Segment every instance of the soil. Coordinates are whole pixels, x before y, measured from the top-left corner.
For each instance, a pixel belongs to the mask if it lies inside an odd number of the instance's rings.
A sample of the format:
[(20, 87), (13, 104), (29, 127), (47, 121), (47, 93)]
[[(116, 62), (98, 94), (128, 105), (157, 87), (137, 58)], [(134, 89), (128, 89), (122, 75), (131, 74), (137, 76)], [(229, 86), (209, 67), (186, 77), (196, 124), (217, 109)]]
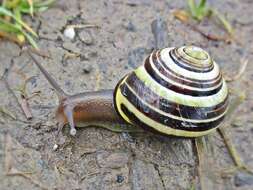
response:
[[(253, 188), (253, 176), (242, 170), (234, 170), (228, 173), (228, 168), (233, 168), (234, 164), (221, 136), (216, 132), (205, 137), (208, 147), (204, 160), (211, 160), (203, 169), (199, 169), (199, 161), (194, 139), (189, 139), (161, 136), (148, 132), (139, 134), (129, 133), (117, 133), (95, 127), (79, 129), (75, 137), (70, 136), (68, 127), (64, 128), (59, 147), (54, 151), (55, 137), (57, 129), (54, 113), (58, 102), (57, 96), (54, 91), (26, 53), (22, 52), (19, 46), (11, 42), (1, 40), (0, 45), (0, 75), (4, 77), (0, 82), (0, 189), (125, 189), (202, 189), (237, 189), (244, 190)], [(73, 94), (92, 90), (113, 88), (121, 78), (135, 67), (141, 64), (143, 60), (153, 49), (168, 46), (179, 46), (192, 44), (206, 49), (220, 66), (225, 77), (232, 77), (237, 73), (244, 59), (248, 59), (249, 63), (241, 78), (229, 83), (231, 97), (241, 93), (246, 97), (238, 108), (226, 131), (248, 169), (253, 170), (253, 71), (253, 48), (252, 44), (253, 20), (252, 13), (253, 1), (246, 1), (228, 0), (223, 1), (213, 0), (208, 1), (210, 5), (226, 16), (233, 26), (235, 38), (232, 42), (216, 41), (210, 40), (178, 20), (173, 15), (173, 11), (180, 9), (186, 9), (187, 5), (186, 1), (156, 0), (99, 0), (95, 1), (61, 0), (48, 10), (31, 19), (26, 17), (27, 22), (34, 27), (39, 35), (38, 44), (41, 50), (50, 54), (52, 59), (37, 57), (67, 93)], [(190, 21), (207, 33), (225, 37), (226, 33), (217, 23), (214, 19), (206, 19), (199, 24), (194, 21)], [(20, 90), (24, 85), (27, 80), (25, 93), (33, 116), (32, 120), (27, 120), (20, 106)], [(64, 36), (64, 29), (71, 24), (77, 25), (92, 24), (98, 27), (76, 29), (76, 37), (71, 40)]]

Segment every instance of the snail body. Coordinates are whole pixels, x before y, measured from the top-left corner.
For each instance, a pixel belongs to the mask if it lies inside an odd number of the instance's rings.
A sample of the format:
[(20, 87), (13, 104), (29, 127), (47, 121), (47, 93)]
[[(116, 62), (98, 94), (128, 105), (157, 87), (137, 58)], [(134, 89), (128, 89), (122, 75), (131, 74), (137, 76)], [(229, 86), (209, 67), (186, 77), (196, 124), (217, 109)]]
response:
[(63, 92), (59, 86), (30, 53), (30, 55), (51, 84), (55, 88), (60, 99), (60, 104), (57, 111), (58, 121), (64, 125), (69, 123), (71, 130), (71, 134), (75, 135), (75, 123), (83, 122), (88, 125), (109, 122), (109, 123), (128, 124), (154, 130), (166, 135), (170, 135), (186, 137), (195, 137), (205, 135), (209, 133), (219, 126), (226, 114), (228, 105), (228, 89), (217, 64), (211, 59), (208, 53), (200, 48), (192, 46), (186, 46), (178, 48), (165, 48), (151, 53), (146, 59), (142, 65), (121, 79), (113, 90), (103, 90), (95, 92), (88, 92), (70, 96)]

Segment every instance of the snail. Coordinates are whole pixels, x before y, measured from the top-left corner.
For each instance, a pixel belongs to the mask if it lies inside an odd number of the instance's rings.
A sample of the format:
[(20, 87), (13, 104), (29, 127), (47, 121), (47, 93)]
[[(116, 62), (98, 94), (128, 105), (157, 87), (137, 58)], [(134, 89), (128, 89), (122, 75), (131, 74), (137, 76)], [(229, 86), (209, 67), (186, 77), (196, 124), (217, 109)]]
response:
[(113, 124), (126, 124), (132, 126), (139, 126), (145, 129), (150, 129), (166, 135), (186, 137), (196, 137), (208, 134), (219, 127), (226, 114), (228, 107), (228, 89), (225, 81), (216, 62), (212, 60), (209, 54), (201, 48), (193, 46), (185, 46), (177, 48), (172, 47), (154, 51), (145, 59), (143, 64), (122, 78), (113, 90), (103, 90), (91, 92), (86, 92), (74, 95), (69, 95), (64, 92), (55, 81), (29, 51), (29, 55), (57, 92), (60, 102), (58, 109), (57, 107), (56, 117), (60, 125), (59, 130), (68, 123), (70, 126), (70, 134), (75, 136), (76, 132), (75, 127), (76, 123), (84, 123), (84, 125), (98, 125), (106, 123)]

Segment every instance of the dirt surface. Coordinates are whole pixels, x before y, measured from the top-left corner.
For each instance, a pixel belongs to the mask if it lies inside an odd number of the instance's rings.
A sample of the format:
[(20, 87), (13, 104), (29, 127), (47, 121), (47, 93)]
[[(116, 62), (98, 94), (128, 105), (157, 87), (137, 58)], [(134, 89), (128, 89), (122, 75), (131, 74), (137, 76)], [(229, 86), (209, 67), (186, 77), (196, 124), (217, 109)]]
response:
[[(0, 189), (135, 189), (200, 189), (200, 180), (198, 170), (198, 160), (194, 140), (160, 136), (149, 133), (141, 134), (116, 133), (96, 127), (78, 130), (76, 137), (70, 137), (67, 126), (63, 132), (63, 142), (56, 151), (52, 149), (55, 143), (56, 124), (54, 114), (58, 101), (54, 91), (26, 54), (21, 52), (20, 47), (10, 42), (0, 40), (0, 77), (8, 73), (6, 80), (0, 80), (0, 107), (7, 110), (12, 114), (0, 113)], [(27, 20), (36, 30), (40, 37), (38, 44), (41, 49), (50, 53), (51, 59), (37, 57), (67, 93), (72, 94), (89, 90), (113, 88), (119, 79), (135, 67), (141, 64), (145, 56), (155, 48), (166, 46), (181, 46), (187, 44), (193, 44), (206, 49), (221, 67), (226, 76), (234, 76), (241, 64), (241, 59), (246, 57), (249, 61), (248, 67), (241, 79), (228, 84), (232, 93), (240, 92), (245, 93), (246, 98), (237, 111), (227, 132), (244, 162), (249, 169), (253, 170), (253, 82), (252, 45), (253, 19), (252, 14), (253, 4), (251, 0), (246, 1), (228, 0), (223, 1), (213, 0), (209, 1), (210, 5), (225, 14), (235, 29), (236, 42), (228, 43), (220, 41), (211, 41), (174, 18), (172, 12), (177, 9), (183, 9), (187, 7), (185, 1), (143, 0), (100, 0), (95, 1), (61, 0), (48, 10), (32, 20)], [(253, 189), (253, 175), (237, 170), (229, 174), (224, 174), (225, 169), (235, 166), (220, 135), (216, 132), (208, 136), (209, 151), (204, 159), (213, 160), (205, 168), (203, 174), (205, 189)], [(28, 100), (33, 116), (33, 120), (27, 121), (15, 97), (20, 97), (19, 90), (28, 78), (26, 93), (28, 97), (39, 91), (39, 96), (33, 96)], [(68, 24), (86, 24), (96, 24), (98, 27), (77, 29), (75, 39), (70, 40), (63, 35), (63, 31)], [(200, 26), (205, 32), (219, 35), (225, 35), (225, 31), (212, 20), (204, 20)], [(8, 81), (9, 90), (4, 81)]]

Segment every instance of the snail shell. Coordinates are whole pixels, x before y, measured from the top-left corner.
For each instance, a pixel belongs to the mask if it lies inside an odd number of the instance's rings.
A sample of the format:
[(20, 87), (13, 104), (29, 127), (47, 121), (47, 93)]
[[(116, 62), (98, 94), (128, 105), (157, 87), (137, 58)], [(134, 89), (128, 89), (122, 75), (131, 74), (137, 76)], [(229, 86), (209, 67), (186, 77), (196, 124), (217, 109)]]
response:
[(142, 65), (122, 79), (115, 88), (114, 95), (114, 104), (117, 111), (123, 119), (133, 125), (141, 126), (147, 128), (153, 129), (164, 134), (171, 135), (189, 137), (195, 137), (205, 135), (216, 129), (224, 118), (227, 111), (228, 103), (228, 88), (223, 78), (218, 65), (210, 57), (208, 53), (199, 47), (188, 46), (177, 48), (167, 48), (153, 52), (150, 56), (148, 56)]

